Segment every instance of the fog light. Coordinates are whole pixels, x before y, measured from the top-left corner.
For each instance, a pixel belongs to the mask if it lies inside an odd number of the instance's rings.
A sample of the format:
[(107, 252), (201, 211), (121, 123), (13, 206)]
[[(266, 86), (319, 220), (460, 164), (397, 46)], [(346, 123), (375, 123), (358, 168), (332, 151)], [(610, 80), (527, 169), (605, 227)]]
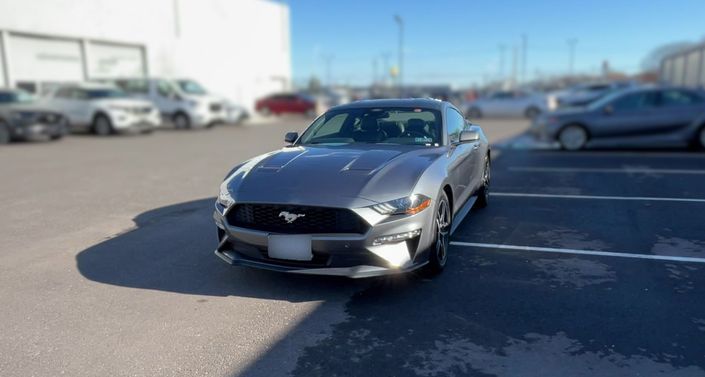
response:
[(376, 238), (373, 242), (373, 246), (377, 246), (385, 244), (396, 243), (410, 239), (419, 236), (421, 233), (421, 229), (417, 229), (412, 231), (401, 233), (383, 236)]

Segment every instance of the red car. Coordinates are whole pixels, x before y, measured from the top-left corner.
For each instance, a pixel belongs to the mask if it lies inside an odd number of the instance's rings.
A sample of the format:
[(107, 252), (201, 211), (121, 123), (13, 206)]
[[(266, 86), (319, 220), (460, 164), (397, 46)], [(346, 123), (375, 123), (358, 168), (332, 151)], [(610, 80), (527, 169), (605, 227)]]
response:
[(316, 113), (316, 103), (314, 99), (304, 94), (278, 93), (261, 99), (256, 102), (256, 111), (264, 115), (274, 114), (278, 115), (286, 113), (304, 114), (310, 116), (314, 116)]

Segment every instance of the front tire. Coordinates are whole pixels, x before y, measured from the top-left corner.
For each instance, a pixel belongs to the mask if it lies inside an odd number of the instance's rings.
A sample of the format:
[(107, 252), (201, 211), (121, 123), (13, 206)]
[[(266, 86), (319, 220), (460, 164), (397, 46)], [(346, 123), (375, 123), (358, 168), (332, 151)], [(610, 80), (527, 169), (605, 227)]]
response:
[(574, 151), (582, 149), (586, 146), (589, 136), (587, 131), (584, 127), (579, 125), (574, 124), (567, 126), (561, 130), (558, 136), (558, 140), (561, 146), (565, 150)]
[(436, 206), (433, 224), (434, 241), (429, 250), (429, 260), (423, 271), (426, 276), (434, 276), (440, 274), (444, 269), (446, 265), (448, 256), (448, 251), (450, 239), (450, 232), (452, 220), (452, 214), (446, 193), (442, 191), (439, 197), (438, 205)]
[(541, 110), (539, 108), (532, 106), (533, 107), (529, 107), (525, 112), (525, 117), (532, 120), (541, 114)]
[(107, 136), (113, 133), (113, 128), (110, 120), (107, 116), (103, 114), (99, 114), (94, 118), (93, 127), (93, 131), (95, 135), (102, 136)]
[(698, 131), (697, 144), (698, 148), (702, 150), (705, 150), (705, 126), (704, 126)]
[(186, 114), (182, 112), (177, 112), (174, 116), (172, 120), (175, 128), (178, 129), (187, 129), (191, 128), (191, 123), (190, 118)]
[(490, 188), (491, 170), (491, 166), (490, 157), (489, 155), (485, 157), (485, 166), (483, 174), (483, 180), (482, 185), (477, 194), (477, 199), (474, 205), (474, 208), (484, 208), (488, 205), (490, 197)]
[(4, 144), (8, 144), (11, 140), (11, 137), (9, 128), (6, 122), (0, 120), (0, 145)]

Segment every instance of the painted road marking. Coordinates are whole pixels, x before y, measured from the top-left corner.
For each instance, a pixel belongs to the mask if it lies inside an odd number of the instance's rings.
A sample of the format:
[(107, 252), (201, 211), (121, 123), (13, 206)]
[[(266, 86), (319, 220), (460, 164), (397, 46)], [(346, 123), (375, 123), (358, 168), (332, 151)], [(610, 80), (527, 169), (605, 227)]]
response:
[(508, 170), (522, 172), (542, 172), (565, 173), (609, 173), (632, 174), (651, 174), (656, 175), (671, 174), (694, 175), (705, 175), (705, 170), (687, 169), (659, 169), (636, 167), (612, 168), (586, 168), (564, 167), (509, 167)]
[(568, 199), (608, 200), (617, 200), (640, 201), (654, 201), (675, 202), (698, 203), (705, 203), (705, 199), (691, 198), (654, 197), (641, 197), (619, 196), (607, 196), (585, 195), (573, 195), (551, 194), (516, 193), (508, 192), (493, 192), (490, 196), (509, 197), (547, 198)]
[(476, 248), (512, 250), (549, 253), (585, 255), (627, 258), (666, 261), (698, 263), (705, 263), (705, 258), (672, 256), (647, 254), (638, 254), (619, 252), (613, 252), (590, 250), (584, 250), (560, 248), (538, 247), (513, 245), (480, 243), (475, 243), (455, 241), (451, 241), (450, 244), (456, 246)]

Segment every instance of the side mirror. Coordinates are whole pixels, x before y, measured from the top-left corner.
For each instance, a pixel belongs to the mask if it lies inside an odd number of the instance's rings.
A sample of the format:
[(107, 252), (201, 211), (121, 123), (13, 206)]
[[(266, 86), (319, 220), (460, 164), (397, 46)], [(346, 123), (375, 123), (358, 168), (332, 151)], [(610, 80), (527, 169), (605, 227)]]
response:
[(295, 142), (298, 138), (299, 136), (297, 132), (287, 132), (284, 139), (285, 142), (291, 144)]
[(465, 130), (460, 132), (460, 140), (458, 140), (462, 143), (478, 141), (480, 139), (480, 135), (478, 131), (472, 130)]
[(614, 113), (614, 109), (612, 105), (608, 105), (604, 107), (603, 112), (606, 115), (612, 115)]

